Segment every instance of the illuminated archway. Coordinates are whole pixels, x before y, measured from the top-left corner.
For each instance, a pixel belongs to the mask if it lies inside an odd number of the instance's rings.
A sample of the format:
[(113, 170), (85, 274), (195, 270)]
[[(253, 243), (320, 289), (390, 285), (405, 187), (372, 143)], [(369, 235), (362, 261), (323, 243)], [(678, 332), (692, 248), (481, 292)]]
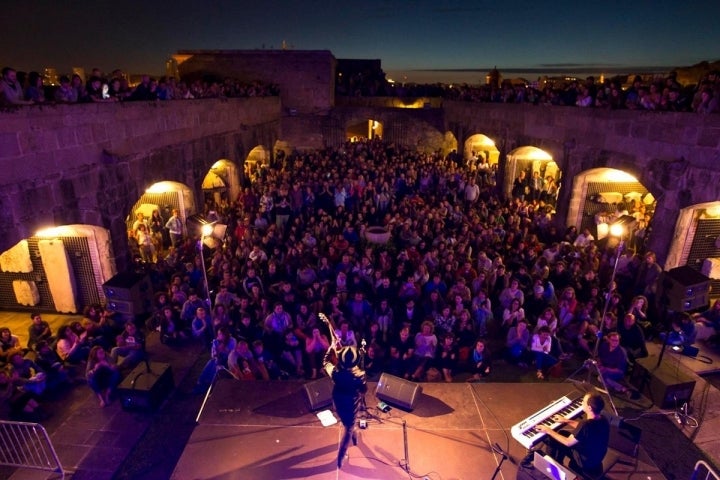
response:
[[(256, 181), (261, 174), (262, 169), (270, 167), (271, 156), (269, 150), (263, 146), (260, 145), (253, 148), (249, 153), (244, 163), (244, 169), (245, 177), (249, 179), (252, 182)], [(275, 148), (276, 152), (281, 150), (287, 154), (287, 153), (279, 141), (278, 141)]]
[(542, 179), (547, 181), (549, 176), (557, 186), (557, 191), (552, 195), (553, 199), (548, 203), (554, 203), (552, 200), (556, 199), (561, 185), (561, 172), (558, 167), (551, 154), (539, 148), (532, 146), (523, 146), (515, 149), (508, 153), (505, 169), (505, 180), (504, 191), (507, 197), (511, 195), (514, 181), (521, 176), (522, 171), (529, 180), (536, 171)]
[(646, 239), (645, 232), (654, 212), (656, 201), (651, 192), (631, 174), (621, 170), (610, 168), (597, 168), (582, 172), (572, 179), (572, 190), (567, 219), (568, 226), (575, 226), (579, 231), (588, 228), (598, 241), (608, 235), (608, 225), (623, 213), (635, 217), (635, 221), (630, 227), (627, 240), (630, 248), (639, 250)]
[(383, 124), (377, 120), (370, 119), (349, 125), (346, 127), (345, 136), (346, 140), (350, 140), (353, 141), (365, 139), (383, 138)]
[(711, 279), (711, 290), (713, 297), (718, 297), (720, 290), (720, 201), (692, 205), (680, 210), (676, 225), (672, 243), (665, 264), (665, 270), (687, 265), (693, 267)]
[(485, 135), (481, 134), (474, 134), (465, 141), (463, 149), (463, 157), (468, 165), (473, 169), (483, 158), (490, 166), (498, 164), (500, 153), (496, 146), (494, 141)]
[(205, 195), (205, 200), (211, 200), (216, 206), (226, 201), (228, 202), (235, 201), (240, 193), (240, 186), (237, 165), (229, 160), (222, 159), (215, 162), (203, 180), (201, 187)]
[(458, 142), (454, 134), (450, 131), (446, 131), (444, 135), (442, 150), (442, 157), (445, 158), (450, 152), (455, 151), (457, 152), (458, 148)]
[[(134, 239), (133, 227), (139, 213), (142, 213), (145, 219), (150, 219), (154, 210), (158, 210), (165, 223), (172, 215), (172, 210), (177, 209), (184, 228), (187, 218), (197, 212), (197, 208), (192, 190), (187, 186), (181, 183), (172, 181), (162, 181), (151, 185), (133, 206), (126, 218), (126, 223), (129, 239)], [(134, 256), (138, 250), (136, 242), (130, 241), (130, 249)], [(165, 237), (163, 245), (168, 246), (169, 239)]]

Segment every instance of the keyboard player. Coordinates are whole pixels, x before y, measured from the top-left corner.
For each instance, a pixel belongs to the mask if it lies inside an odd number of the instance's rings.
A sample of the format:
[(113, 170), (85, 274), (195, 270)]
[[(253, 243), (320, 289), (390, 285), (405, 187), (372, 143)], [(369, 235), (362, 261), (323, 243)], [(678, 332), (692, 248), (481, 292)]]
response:
[(577, 420), (570, 419), (557, 415), (553, 417), (554, 421), (563, 425), (557, 432), (546, 425), (538, 425), (538, 429), (547, 434), (543, 439), (549, 450), (548, 454), (560, 463), (564, 463), (565, 457), (570, 457), (569, 468), (585, 478), (594, 478), (602, 473), (602, 462), (608, 449), (610, 426), (608, 420), (601, 415), (604, 408), (604, 401), (600, 395), (594, 394), (586, 394), (583, 399), (582, 406), (585, 417)]

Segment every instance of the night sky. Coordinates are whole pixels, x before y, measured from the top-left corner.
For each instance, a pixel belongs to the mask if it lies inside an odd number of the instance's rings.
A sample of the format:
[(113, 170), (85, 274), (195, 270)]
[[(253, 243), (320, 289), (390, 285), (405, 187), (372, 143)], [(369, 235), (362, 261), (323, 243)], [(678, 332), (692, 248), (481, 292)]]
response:
[(669, 68), (720, 59), (720, 0), (656, 1), (639, 0), (590, 2), (561, 0), (553, 2), (436, 0), (432, 1), (369, 0), (363, 1), (241, 1), (177, 0), (168, 2), (45, 0), (25, 2), (7, 2), (0, 18), (0, 63), (22, 70), (39, 70), (50, 65), (66, 73), (74, 66), (99, 67), (107, 73), (117, 67), (131, 73), (163, 74), (167, 57), (179, 49), (278, 49), (284, 40), (289, 48), (301, 50), (329, 50), (338, 58), (380, 58), (387, 75), (397, 80), (424, 81), (437, 78), (449, 82), (478, 80), (489, 68), (518, 72), (572, 73), (584, 71), (636, 71), (641, 67)]

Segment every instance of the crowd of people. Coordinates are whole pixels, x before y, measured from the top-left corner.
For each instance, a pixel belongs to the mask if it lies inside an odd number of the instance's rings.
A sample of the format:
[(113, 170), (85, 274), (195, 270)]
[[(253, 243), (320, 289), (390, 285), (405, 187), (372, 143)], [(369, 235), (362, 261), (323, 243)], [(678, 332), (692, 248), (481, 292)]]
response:
[[(657, 305), (657, 288), (661, 270), (652, 251), (623, 250), (616, 262), (617, 249), (573, 228), (557, 229), (553, 207), (540, 196), (519, 194), (501, 199), (491, 178), (481, 177), (471, 164), (458, 163), (454, 157), (414, 152), (376, 139), (291, 156), (289, 161), (271, 165), (256, 182), (244, 185), (239, 198), (205, 202), (204, 215), (228, 226), (226, 237), (199, 255), (199, 235), (190, 226), (177, 230), (178, 211), (167, 219), (137, 217), (130, 230), (132, 240), (139, 231), (157, 232), (144, 253), (136, 240), (136, 269), (148, 274), (156, 295), (152, 313), (143, 324), (119, 324), (102, 306), (89, 307), (83, 321), (62, 327), (55, 336), (39, 318), (33, 317), (28, 343), (19, 358), (37, 357), (33, 372), (50, 372), (37, 361), (41, 354), (51, 357), (46, 365), (81, 365), (102, 406), (108, 404), (120, 374), (144, 358), (144, 336), (156, 332), (171, 349), (198, 341), (210, 350), (210, 358), (196, 386), (202, 393), (219, 370), (239, 379), (314, 379), (322, 375), (323, 358), (333, 339), (341, 346), (356, 346), (362, 354), (361, 366), (371, 380), (384, 372), (413, 381), (492, 381), (494, 362), (502, 361), (535, 371), (538, 379), (545, 379), (569, 357), (597, 357), (602, 376), (617, 392), (628, 393), (623, 379), (628, 363), (647, 354), (645, 340), (669, 329), (676, 342), (693, 343), (697, 319), (710, 334), (717, 333), (719, 303), (696, 319), (683, 315), (669, 317)], [(24, 387), (8, 355), (8, 392), (22, 393), (14, 408), (20, 412), (38, 399)], [(13, 352), (19, 347), (9, 329), (0, 330), (0, 352)], [(378, 227), (389, 238), (373, 239), (371, 227)], [(615, 282), (609, 281), (617, 262)]]
[[(536, 105), (569, 106), (617, 110), (623, 109), (649, 111), (694, 112), (705, 114), (720, 112), (720, 73), (710, 70), (694, 85), (680, 85), (675, 71), (662, 78), (645, 80), (640, 76), (633, 77), (626, 88), (619, 78), (597, 81), (592, 75), (583, 81), (575, 79), (538, 86), (506, 80), (499, 84), (471, 85), (405, 85), (391, 84), (379, 78), (364, 78), (359, 85), (336, 84), (337, 95), (384, 96), (435, 96), (453, 100), (498, 103), (526, 103)], [(58, 86), (46, 86), (42, 75), (35, 71), (26, 74), (5, 66), (0, 81), (0, 105), (27, 105), (31, 104), (109, 102), (141, 100), (164, 100), (269, 96), (278, 96), (278, 86), (260, 82), (244, 83), (231, 78), (209, 78), (186, 81), (165, 75), (158, 79), (143, 75), (139, 84), (130, 87), (127, 76), (119, 69), (106, 76), (99, 68), (94, 68), (86, 80), (77, 74), (60, 76)]]
[(0, 105), (14, 105), (96, 103), (108, 103), (126, 101), (182, 100), (187, 99), (278, 96), (278, 86), (255, 82), (248, 83), (230, 78), (205, 78), (187, 82), (171, 76), (164, 76), (157, 79), (147, 75), (143, 75), (137, 85), (131, 86), (126, 75), (120, 70), (114, 70), (108, 77), (100, 69), (94, 68), (87, 80), (75, 73), (71, 76), (63, 75), (59, 77), (59, 86), (46, 85), (42, 75), (35, 71), (26, 74), (9, 67), (4, 67), (0, 81)]

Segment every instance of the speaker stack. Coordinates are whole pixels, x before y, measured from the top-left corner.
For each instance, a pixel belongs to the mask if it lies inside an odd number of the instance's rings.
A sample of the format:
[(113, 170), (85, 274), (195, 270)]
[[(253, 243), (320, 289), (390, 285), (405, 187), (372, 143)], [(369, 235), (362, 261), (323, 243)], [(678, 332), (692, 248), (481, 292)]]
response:
[(664, 409), (673, 409), (679, 407), (684, 403), (690, 401), (696, 382), (693, 378), (680, 370), (677, 365), (663, 362), (657, 367), (657, 359), (653, 357), (647, 357), (636, 360), (630, 381), (635, 388), (652, 400), (655, 405)]
[(152, 307), (152, 286), (147, 275), (130, 272), (124, 272), (116, 275), (109, 280), (103, 285), (103, 289), (106, 299), (106, 309), (117, 314), (123, 322), (132, 321), (139, 315), (145, 314), (150, 312)]
[(662, 295), (667, 301), (668, 308), (676, 312), (685, 312), (706, 307), (709, 303), (710, 278), (688, 266), (683, 266), (669, 270), (663, 274), (662, 285)]
[(422, 392), (422, 388), (419, 384), (384, 373), (383, 373), (380, 378), (376, 388), (375, 394), (377, 398), (395, 406), (408, 410), (412, 410)]

